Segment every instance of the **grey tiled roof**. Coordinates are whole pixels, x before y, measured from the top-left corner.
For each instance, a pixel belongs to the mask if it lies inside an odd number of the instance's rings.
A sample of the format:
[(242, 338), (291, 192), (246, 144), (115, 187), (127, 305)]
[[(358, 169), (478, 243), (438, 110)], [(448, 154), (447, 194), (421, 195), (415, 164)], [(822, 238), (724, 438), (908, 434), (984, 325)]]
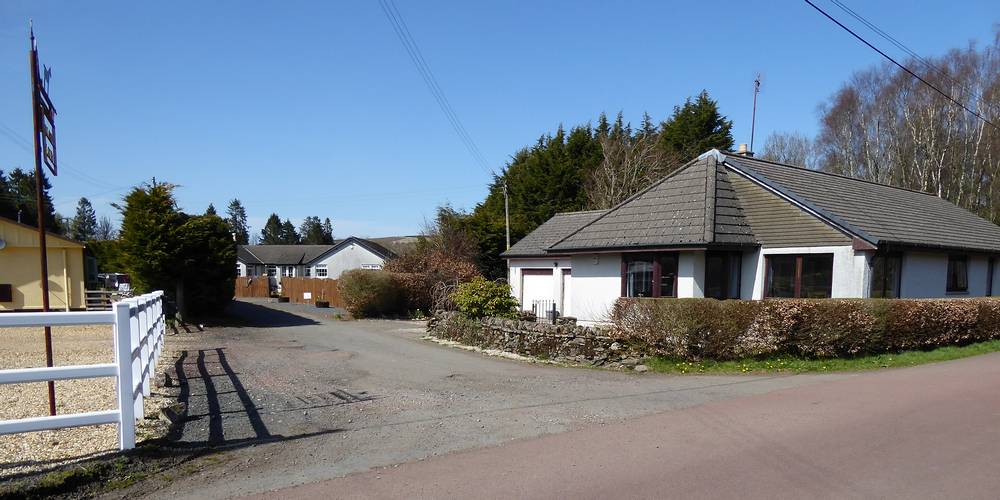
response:
[(545, 250), (551, 245), (587, 224), (606, 212), (605, 210), (575, 212), (558, 213), (533, 231), (517, 242), (508, 250), (502, 253), (500, 257), (527, 257), (553, 255)]
[(237, 250), (237, 257), (241, 262), (248, 263), (274, 265), (299, 265), (308, 263), (341, 246), (351, 242), (356, 243), (383, 258), (389, 258), (395, 255), (394, 252), (379, 242), (355, 237), (349, 237), (338, 241), (331, 245), (238, 245)]
[(1000, 227), (952, 203), (931, 194), (903, 189), (794, 166), (756, 159), (727, 155), (724, 163), (742, 171), (836, 222), (852, 233), (877, 245), (892, 244), (987, 251), (992, 252), (1000, 251)]
[(334, 245), (239, 245), (238, 250), (238, 259), (243, 260), (244, 256), (251, 255), (257, 259), (249, 262), (254, 263), (276, 265), (296, 265), (303, 264), (312, 260), (334, 247)]
[(550, 247), (548, 252), (570, 251), (714, 244), (755, 244), (756, 242), (729, 181), (727, 173), (713, 155), (695, 160), (612, 209)]

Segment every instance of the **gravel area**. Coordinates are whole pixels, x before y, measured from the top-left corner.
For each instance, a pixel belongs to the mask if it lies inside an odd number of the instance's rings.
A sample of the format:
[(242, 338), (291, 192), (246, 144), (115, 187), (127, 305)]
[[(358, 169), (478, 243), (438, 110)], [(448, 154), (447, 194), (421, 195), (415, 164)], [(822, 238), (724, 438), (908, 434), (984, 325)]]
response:
[[(12, 435), (0, 435), (0, 479), (117, 451), (117, 433), (115, 425), (101, 425)], [(111, 326), (90, 326), (56, 327), (52, 328), (54, 366), (113, 362), (113, 339)], [(63, 414), (114, 409), (116, 405), (114, 380), (109, 378), (57, 381), (55, 387), (58, 414)], [(40, 328), (0, 328), (0, 369), (38, 367), (45, 367), (44, 330)], [(45, 416), (48, 412), (47, 383), (41, 383), (0, 385), (0, 420)], [(152, 398), (146, 400), (147, 414), (156, 413), (167, 401)]]

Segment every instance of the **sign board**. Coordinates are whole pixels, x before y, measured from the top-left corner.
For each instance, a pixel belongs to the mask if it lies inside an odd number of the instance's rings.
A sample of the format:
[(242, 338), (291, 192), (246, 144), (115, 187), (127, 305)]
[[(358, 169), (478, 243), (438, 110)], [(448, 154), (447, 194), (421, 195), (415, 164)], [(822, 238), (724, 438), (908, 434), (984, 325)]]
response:
[(40, 127), (40, 132), (42, 152), (42, 160), (53, 176), (57, 176), (57, 162), (54, 118), (55, 112), (44, 89), (40, 88), (39, 90), (42, 97), (39, 101)]
[(312, 296), (311, 292), (303, 292), (303, 299), (306, 300), (311, 300)]

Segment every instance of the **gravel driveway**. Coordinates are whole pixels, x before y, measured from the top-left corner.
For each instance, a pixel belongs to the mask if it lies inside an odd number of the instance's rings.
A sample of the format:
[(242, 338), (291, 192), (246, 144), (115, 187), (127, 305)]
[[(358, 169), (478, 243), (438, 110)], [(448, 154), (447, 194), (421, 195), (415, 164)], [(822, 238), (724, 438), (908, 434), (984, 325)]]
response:
[(173, 351), (179, 353), (168, 382), (188, 405), (186, 418), (173, 437), (178, 446), (209, 447), (227, 451), (196, 464), (184, 473), (147, 480), (126, 493), (221, 498), (270, 490), (462, 450), (498, 445), (510, 441), (619, 422), (627, 418), (844, 377), (852, 375), (716, 376), (668, 376), (561, 367), (504, 360), (426, 342), (422, 323), (395, 321), (335, 321), (307, 315), (298, 307), (260, 301), (238, 301), (230, 309), (243, 325), (181, 334), (167, 338)]

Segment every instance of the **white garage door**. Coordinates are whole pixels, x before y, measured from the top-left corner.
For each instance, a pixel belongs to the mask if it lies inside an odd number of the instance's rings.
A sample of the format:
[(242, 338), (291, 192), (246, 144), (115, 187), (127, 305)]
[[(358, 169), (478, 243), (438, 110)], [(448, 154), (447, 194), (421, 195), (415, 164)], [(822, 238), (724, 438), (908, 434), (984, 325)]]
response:
[[(554, 299), (553, 292), (552, 269), (523, 269), (521, 287), (522, 295), (521, 299), (522, 309), (531, 311), (535, 301), (551, 301)], [(543, 307), (551, 308), (551, 302), (546, 306)]]

